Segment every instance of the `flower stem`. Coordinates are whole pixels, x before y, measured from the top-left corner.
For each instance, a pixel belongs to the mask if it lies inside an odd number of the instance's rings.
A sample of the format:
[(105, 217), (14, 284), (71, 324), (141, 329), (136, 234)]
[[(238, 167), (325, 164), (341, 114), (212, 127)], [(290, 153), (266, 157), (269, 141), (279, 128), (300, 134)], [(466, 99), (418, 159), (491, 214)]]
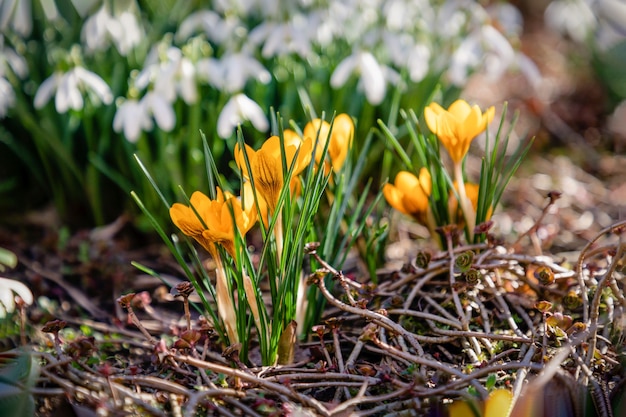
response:
[(454, 174), (456, 182), (457, 182), (459, 198), (459, 204), (463, 212), (463, 215), (465, 219), (467, 230), (468, 243), (473, 242), (476, 214), (471, 202), (467, 196), (463, 177), (462, 166), (460, 162), (454, 164)]
[(239, 343), (239, 339), (236, 324), (236, 315), (235, 308), (228, 286), (227, 278), (222, 259), (217, 250), (214, 250), (212, 254), (216, 264), (216, 302), (219, 315), (224, 325), (231, 346)]

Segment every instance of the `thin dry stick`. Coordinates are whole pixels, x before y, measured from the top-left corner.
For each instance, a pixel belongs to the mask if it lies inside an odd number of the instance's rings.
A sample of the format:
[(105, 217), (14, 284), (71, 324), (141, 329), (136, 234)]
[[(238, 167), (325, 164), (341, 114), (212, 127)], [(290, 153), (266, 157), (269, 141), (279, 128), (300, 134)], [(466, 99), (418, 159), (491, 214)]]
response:
[(410, 308), (411, 305), (416, 296), (418, 295), (422, 287), (426, 284), (433, 278), (447, 271), (447, 267), (442, 267), (432, 271), (431, 271), (420, 279), (417, 282), (413, 287), (406, 300), (405, 299), (404, 308), (406, 309)]
[(607, 281), (615, 280), (614, 279), (613, 275), (623, 252), (622, 248), (621, 244), (618, 250), (619, 256), (614, 257), (608, 269), (598, 282), (596, 291), (591, 305), (588, 330), (590, 334), (588, 351), (585, 362), (589, 367), (596, 351), (595, 350), (597, 342), (597, 333), (600, 303), (602, 296), (602, 289)]
[[(495, 284), (491, 278), (488, 274), (483, 274), (483, 280), (487, 285), (493, 292), (496, 301), (503, 312), (506, 320), (509, 326), (518, 336), (522, 337), (526, 337), (523, 332), (522, 333), (515, 322), (506, 302), (503, 297), (499, 288)], [(496, 270), (495, 273), (499, 275), (499, 270)]]
[[(528, 230), (520, 235), (517, 240), (513, 243), (512, 247), (517, 247), (523, 238), (531, 234), (535, 234), (541, 225), (550, 208), (560, 197), (561, 193), (557, 191), (550, 191), (547, 196), (549, 199), (548, 203), (544, 207), (541, 212), (538, 219), (535, 222)], [(531, 235), (531, 241), (537, 252), (537, 255), (541, 255), (541, 249), (536, 241), (533, 240)]]
[[(410, 363), (424, 365), (444, 372), (451, 375), (461, 378), (464, 376), (463, 372), (455, 368), (449, 367), (442, 363), (422, 357), (415, 356), (407, 352), (400, 351), (394, 347), (383, 342), (375, 336), (371, 338), (373, 342), (376, 345), (389, 355), (400, 358)], [(470, 383), (482, 394), (486, 394), (486, 390), (476, 379)]]
[(608, 233), (626, 227), (626, 221), (622, 221), (601, 230), (592, 240), (587, 243), (580, 253), (576, 267), (576, 274), (577, 276), (583, 303), (583, 322), (589, 324), (589, 320), (588, 297), (583, 275), (583, 263), (588, 251), (597, 241)]
[[(244, 392), (233, 389), (225, 388), (219, 388), (217, 389), (211, 389), (199, 391), (189, 392), (188, 391), (189, 399), (184, 409), (184, 416), (189, 417), (197, 415), (197, 410), (196, 409), (200, 400), (206, 397), (218, 397), (223, 400), (228, 396), (239, 398), (244, 398), (246, 394)], [(246, 407), (247, 415), (254, 416), (260, 416), (255, 411)]]
[(192, 357), (170, 353), (171, 356), (177, 360), (202, 369), (208, 369), (214, 372), (221, 373), (231, 376), (250, 383), (258, 385), (268, 390), (292, 399), (302, 404), (307, 407), (311, 408), (323, 416), (329, 416), (329, 411), (320, 402), (315, 399), (296, 392), (283, 385), (266, 380), (242, 371), (217, 364), (198, 360)]

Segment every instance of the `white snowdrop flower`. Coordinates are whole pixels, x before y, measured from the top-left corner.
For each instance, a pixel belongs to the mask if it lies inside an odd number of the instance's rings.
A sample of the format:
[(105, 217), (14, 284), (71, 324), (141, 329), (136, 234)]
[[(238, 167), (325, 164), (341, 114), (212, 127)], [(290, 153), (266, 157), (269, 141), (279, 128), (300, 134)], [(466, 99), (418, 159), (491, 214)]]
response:
[(240, 52), (224, 55), (218, 59), (212, 58), (206, 58), (198, 61), (196, 69), (198, 73), (198, 76), (202, 77), (218, 89), (229, 92), (241, 91), (244, 87), (249, 79), (255, 79), (264, 84), (271, 82), (271, 75), (267, 69), (257, 60), (247, 53)]
[(599, 0), (595, 3), (597, 12), (599, 18), (605, 20), (613, 27), (617, 30), (620, 30), (623, 35), (626, 36), (626, 3), (620, 0)]
[(7, 314), (15, 311), (15, 295), (19, 296), (25, 304), (30, 305), (33, 303), (34, 299), (33, 295), (29, 288), (21, 282), (11, 279), (0, 277), (0, 318), (5, 318)]
[(7, 69), (12, 70), (19, 78), (24, 79), (28, 74), (28, 68), (27, 63), (25, 58), (16, 52), (12, 48), (3, 45), (3, 39), (0, 34), (0, 75), (4, 74)]
[(453, 54), (451, 60), (448, 70), (448, 76), (453, 84), (460, 86), (465, 84), (470, 73), (479, 68), (483, 69), (488, 77), (493, 81), (498, 79), (502, 76), (504, 72), (512, 67), (516, 65), (516, 55), (514, 49), (505, 37), (498, 31), (490, 25), (484, 25), (476, 30), (466, 37)]
[(125, 9), (119, 1), (114, 4), (115, 13), (111, 14), (110, 9), (111, 5), (105, 2), (100, 9), (86, 20), (81, 32), (81, 37), (89, 51), (93, 52), (105, 49), (109, 46), (112, 41), (121, 56), (125, 56), (137, 45), (139, 44), (143, 35), (143, 31), (137, 19), (137, 16), (130, 9), (130, 2)]
[(589, 4), (584, 0), (553, 0), (547, 7), (544, 13), (544, 19), (548, 27), (569, 37), (578, 42), (584, 42), (595, 29), (597, 24), (597, 20)]
[(431, 55), (430, 49), (425, 44), (414, 44), (414, 37), (407, 33), (401, 33), (383, 32), (383, 40), (385, 49), (390, 56), (391, 62), (396, 66), (400, 68), (407, 68), (409, 76), (412, 82), (420, 82), (427, 74), (430, 67), (429, 63)]
[(153, 123), (151, 117), (147, 112), (145, 108), (145, 103), (139, 101), (135, 99), (127, 99), (116, 106), (118, 107), (113, 121), (113, 128), (118, 133), (123, 132), (126, 139), (130, 142), (135, 143), (138, 139), (142, 131), (150, 131), (153, 127)]
[(458, 1), (445, 1), (437, 10), (430, 29), (433, 34), (443, 39), (455, 39), (459, 37), (468, 20), (467, 13), (463, 5)]
[(307, 28), (311, 26), (306, 17), (301, 14), (297, 14), (289, 21), (285, 22), (265, 21), (253, 29), (249, 35), (249, 40), (252, 45), (263, 45), (261, 54), (265, 58), (287, 55), (294, 53), (298, 54), (301, 58), (307, 58), (312, 52), (312, 40), (313, 32)]
[(81, 38), (85, 45), (87, 50), (92, 51), (96, 51), (104, 49), (108, 45), (107, 28), (112, 18), (104, 4), (98, 11), (86, 19), (81, 31)]
[(0, 4), (0, 31), (3, 32), (10, 28), (23, 37), (28, 37), (32, 31), (32, 9), (31, 0), (3, 0)]
[(466, 83), (469, 73), (480, 64), (483, 56), (483, 51), (478, 36), (474, 33), (465, 38), (456, 50), (452, 55), (448, 69), (447, 74), (450, 80), (454, 85), (461, 86)]
[(238, 93), (230, 98), (222, 110), (218, 118), (217, 125), (217, 133), (222, 138), (227, 138), (231, 136), (234, 129), (248, 119), (257, 130), (263, 132), (267, 131), (269, 127), (269, 123), (265, 114), (259, 105), (254, 101), (242, 93)]
[(425, 45), (416, 43), (410, 51), (408, 56), (407, 67), (411, 81), (416, 82), (422, 81), (428, 73), (429, 69), (429, 63), (431, 55), (431, 50)]
[(150, 52), (147, 57), (144, 64), (144, 69), (140, 72), (135, 81), (135, 86), (139, 89), (145, 89), (151, 82), (154, 88), (152, 89), (157, 92), (172, 103), (180, 95), (187, 104), (192, 104), (196, 102), (198, 98), (196, 80), (196, 68), (189, 58), (185, 57), (179, 48), (171, 46), (166, 49), (164, 53), (159, 54), (159, 45), (155, 45)]
[(184, 41), (199, 32), (204, 33), (210, 41), (221, 44), (228, 39), (233, 37), (236, 30), (245, 30), (236, 16), (230, 16), (224, 19), (218, 14), (211, 10), (202, 10), (193, 13), (186, 17), (180, 24), (175, 36), (176, 40), (180, 42)]
[(513, 5), (508, 3), (497, 3), (487, 7), (487, 12), (492, 18), (498, 22), (498, 27), (502, 29), (505, 35), (509, 37), (521, 35), (523, 30), (523, 16), (519, 9)]
[(71, 0), (72, 4), (76, 10), (79, 15), (83, 18), (93, 9), (100, 0)]
[(160, 94), (154, 91), (148, 91), (141, 100), (142, 109), (147, 113), (145, 114), (153, 116), (158, 127), (162, 130), (168, 132), (174, 128), (176, 121), (176, 116), (171, 102), (166, 99)]
[(595, 42), (600, 50), (605, 51), (609, 49), (626, 38), (626, 4), (620, 0), (600, 0), (595, 3), (599, 24), (595, 36)]
[(487, 76), (494, 80), (498, 79), (514, 64), (515, 58), (515, 51), (507, 39), (497, 30), (492, 26), (486, 25), (481, 28), (481, 35), (483, 43), (483, 48), (486, 54), (484, 61), (484, 68)]
[(407, 33), (414, 30), (417, 27), (421, 26), (422, 22), (431, 21), (434, 17), (434, 12), (429, 0), (386, 0), (382, 8), (382, 11), (386, 21), (386, 28), (390, 30)]
[(4, 118), (8, 112), (9, 109), (12, 108), (15, 102), (15, 94), (12, 86), (10, 82), (5, 78), (0, 76), (0, 119)]
[(330, 83), (333, 88), (337, 89), (344, 85), (352, 73), (360, 75), (360, 87), (364, 90), (366, 98), (369, 103), (376, 105), (381, 103), (384, 98), (386, 91), (386, 84), (385, 71), (373, 55), (369, 52), (360, 51), (352, 54), (339, 63), (331, 76)]
[(81, 110), (84, 104), (82, 94), (82, 92), (90, 93), (101, 102), (108, 105), (112, 102), (113, 96), (110, 88), (103, 79), (94, 73), (82, 67), (77, 66), (65, 73), (59, 72), (54, 73), (41, 84), (34, 98), (34, 104), (36, 108), (42, 108), (55, 94), (55, 106), (58, 113), (66, 113), (70, 108), (74, 110)]
[(213, 4), (214, 9), (219, 11), (226, 15), (234, 14), (240, 16), (246, 16), (255, 10), (259, 0), (215, 0)]

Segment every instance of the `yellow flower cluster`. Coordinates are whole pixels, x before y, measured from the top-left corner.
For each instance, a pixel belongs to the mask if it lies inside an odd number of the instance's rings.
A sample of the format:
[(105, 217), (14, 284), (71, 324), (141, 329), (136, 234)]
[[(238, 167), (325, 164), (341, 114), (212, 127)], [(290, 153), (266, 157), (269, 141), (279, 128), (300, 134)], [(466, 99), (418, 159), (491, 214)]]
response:
[[(450, 221), (459, 224), (463, 224), (463, 217), (469, 221), (472, 234), (473, 222), (468, 219), (475, 215), (477, 207), (479, 188), (477, 184), (463, 182), (462, 162), (468, 151), (471, 143), (474, 138), (485, 130), (494, 117), (494, 107), (490, 107), (484, 114), (477, 105), (471, 106), (464, 100), (457, 100), (446, 110), (436, 103), (431, 103), (424, 111), (426, 123), (430, 130), (436, 135), (447, 151), (454, 165), (454, 186), (456, 193), (451, 190), (448, 199), (449, 203), (448, 207)], [(383, 193), (388, 203), (397, 210), (412, 217), (420, 223), (428, 227), (432, 234), (435, 227), (433, 218), (430, 212), (430, 199), (432, 186), (430, 173), (427, 168), (421, 168), (418, 177), (408, 171), (402, 171), (397, 174), (393, 184), (384, 184)], [(460, 201), (456, 198), (456, 194), (460, 196)]]
[[(198, 190), (192, 194), (189, 205), (175, 203), (170, 208), (170, 216), (174, 224), (186, 235), (194, 239), (210, 253), (216, 264), (216, 275), (215, 294), (218, 314), (231, 345), (239, 342), (242, 330), (237, 327), (236, 307), (232, 295), (232, 287), (228, 280), (224, 264), (216, 245), (220, 245), (236, 260), (235, 241), (238, 235), (243, 237), (261, 217), (264, 227), (268, 227), (270, 214), (275, 221), (274, 233), (277, 257), (282, 254), (283, 238), (282, 214), (279, 205), (280, 196), (287, 186), (293, 195), (297, 195), (300, 189), (299, 175), (309, 166), (314, 157), (317, 168), (323, 163), (324, 172), (329, 174), (331, 166), (337, 172), (345, 161), (354, 131), (352, 119), (348, 115), (342, 114), (336, 117), (332, 130), (327, 122), (316, 119), (307, 124), (302, 138), (294, 130), (284, 130), (282, 139), (275, 135), (266, 140), (257, 151), (246, 145), (236, 145), (234, 151), (235, 162), (245, 182), (239, 197), (217, 188), (214, 200)], [(253, 283), (245, 271), (241, 277), (248, 304), (258, 329), (262, 329), (260, 310), (257, 302)], [(329, 160), (322, 161), (323, 150), (328, 145)], [(289, 184), (285, 183), (290, 178)]]
[[(234, 159), (244, 178), (248, 180), (242, 193), (243, 199), (217, 189), (216, 199), (212, 200), (200, 191), (193, 192), (189, 206), (178, 203), (173, 204), (170, 210), (170, 216), (175, 225), (186, 235), (192, 237), (214, 256), (215, 243), (222, 245), (229, 253), (233, 254), (234, 248), (235, 224), (240, 234), (245, 235), (257, 221), (257, 211), (254, 201), (254, 191), (256, 190), (262, 213), (268, 209), (273, 213), (277, 205), (287, 172), (283, 172), (283, 150), (279, 136), (272, 136), (256, 151), (246, 144), (245, 151), (237, 144), (234, 151)], [(329, 161), (325, 161), (325, 166), (332, 166), (333, 171), (338, 171), (344, 163), (354, 134), (354, 125), (351, 117), (346, 114), (339, 114), (335, 118), (331, 132), (329, 122), (316, 119), (306, 124), (301, 138), (295, 131), (287, 129), (283, 134), (284, 153), (288, 171), (293, 164), (291, 190), (296, 191), (299, 186), (298, 175), (308, 166), (314, 154), (317, 165), (321, 163), (322, 153), (327, 140)], [(312, 152), (319, 134), (319, 141), (314, 153)], [(250, 172), (245, 160), (247, 156)]]

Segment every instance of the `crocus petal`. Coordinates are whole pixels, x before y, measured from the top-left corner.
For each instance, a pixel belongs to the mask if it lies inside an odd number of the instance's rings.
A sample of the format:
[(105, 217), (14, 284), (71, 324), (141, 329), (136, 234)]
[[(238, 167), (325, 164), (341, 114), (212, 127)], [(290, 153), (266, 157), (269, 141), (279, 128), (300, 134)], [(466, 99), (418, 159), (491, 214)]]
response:
[(490, 393), (490, 394), (486, 401), (485, 408), (484, 417), (505, 417), (509, 416), (512, 408), (513, 398), (513, 394), (509, 391), (505, 389), (499, 389)]

